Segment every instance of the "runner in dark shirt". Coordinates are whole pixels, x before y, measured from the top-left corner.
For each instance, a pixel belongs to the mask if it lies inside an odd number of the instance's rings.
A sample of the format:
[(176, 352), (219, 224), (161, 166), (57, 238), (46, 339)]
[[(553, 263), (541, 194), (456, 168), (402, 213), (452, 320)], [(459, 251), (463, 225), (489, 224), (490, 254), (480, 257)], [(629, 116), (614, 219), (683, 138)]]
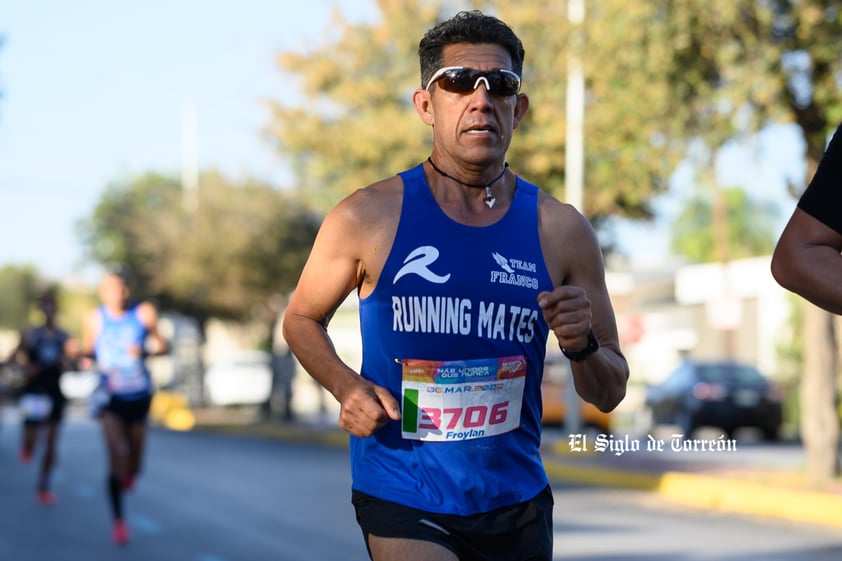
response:
[(66, 399), (60, 388), (60, 378), (67, 366), (78, 353), (76, 341), (56, 325), (57, 304), (55, 294), (49, 291), (40, 298), (39, 304), (44, 317), (43, 325), (26, 329), (21, 335), (19, 343), (10, 360), (22, 365), (25, 377), (18, 402), (23, 418), (22, 443), (19, 456), (23, 463), (31, 463), (39, 436), (43, 433), (45, 440), (44, 451), (37, 488), (37, 500), (44, 505), (53, 505), (58, 499), (50, 488), (50, 476), (56, 461), (56, 442), (65, 407)]
[(773, 276), (781, 286), (798, 294), (816, 305), (836, 314), (842, 314), (842, 220), (842, 131), (842, 124), (837, 129), (826, 150), (815, 174), (799, 201), (795, 210), (779, 239), (772, 258), (771, 268)]

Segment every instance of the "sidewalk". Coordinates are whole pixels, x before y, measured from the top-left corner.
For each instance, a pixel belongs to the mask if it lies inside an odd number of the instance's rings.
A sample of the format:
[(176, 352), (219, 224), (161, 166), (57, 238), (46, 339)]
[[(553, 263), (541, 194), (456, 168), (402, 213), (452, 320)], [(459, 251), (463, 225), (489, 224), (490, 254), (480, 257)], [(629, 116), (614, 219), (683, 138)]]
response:
[(571, 450), (570, 442), (559, 439), (547, 444), (549, 451), (545, 451), (545, 464), (549, 478), (586, 484), (638, 489), (652, 492), (665, 501), (701, 509), (790, 520), (842, 528), (842, 480), (838, 480), (821, 489), (810, 489), (804, 480), (802, 465), (772, 457), (754, 458), (751, 449), (737, 442), (731, 450), (716, 449), (705, 451), (691, 449), (699, 440), (687, 442), (689, 450), (683, 448), (684, 441), (676, 438), (674, 449), (672, 439), (666, 438), (660, 451), (647, 450), (647, 438), (638, 438), (639, 448), (633, 451), (613, 452), (608, 449), (598, 453), (591, 445), (587, 452)]
[[(793, 521), (842, 528), (842, 479), (820, 490), (809, 489), (803, 480), (800, 465), (794, 464), (791, 458), (795, 445), (789, 450), (788, 461), (770, 455), (757, 459), (737, 441), (735, 449), (725, 450), (726, 443), (714, 441), (712, 451), (691, 450), (699, 444), (689, 441), (690, 450), (674, 449), (670, 438), (665, 438), (660, 451), (647, 450), (647, 438), (639, 438), (615, 437), (615, 441), (600, 452), (592, 441), (571, 443), (569, 436), (553, 431), (547, 431), (542, 449), (546, 471), (551, 480), (640, 490), (653, 493), (663, 500), (688, 507), (753, 516), (771, 517)], [(211, 410), (194, 411), (196, 429), (342, 447), (348, 447), (348, 438), (332, 419), (307, 419), (289, 423), (277, 421), (256, 421), (246, 413), (238, 416)], [(709, 439), (703, 446), (711, 447)]]

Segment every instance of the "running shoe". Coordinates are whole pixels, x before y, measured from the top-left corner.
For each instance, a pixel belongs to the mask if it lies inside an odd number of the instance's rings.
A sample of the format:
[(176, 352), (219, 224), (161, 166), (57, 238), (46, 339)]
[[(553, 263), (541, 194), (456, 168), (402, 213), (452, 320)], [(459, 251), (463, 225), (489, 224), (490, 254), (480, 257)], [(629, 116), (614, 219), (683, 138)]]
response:
[(24, 464), (29, 464), (32, 460), (33, 452), (24, 448), (20, 450), (19, 455), (20, 462)]
[(42, 489), (37, 492), (37, 499), (40, 504), (44, 506), (51, 506), (57, 503), (57, 498), (56, 494), (51, 491), (46, 489)]
[(112, 540), (115, 544), (122, 545), (127, 544), (130, 539), (130, 534), (127, 524), (121, 519), (117, 519), (114, 523), (112, 530)]

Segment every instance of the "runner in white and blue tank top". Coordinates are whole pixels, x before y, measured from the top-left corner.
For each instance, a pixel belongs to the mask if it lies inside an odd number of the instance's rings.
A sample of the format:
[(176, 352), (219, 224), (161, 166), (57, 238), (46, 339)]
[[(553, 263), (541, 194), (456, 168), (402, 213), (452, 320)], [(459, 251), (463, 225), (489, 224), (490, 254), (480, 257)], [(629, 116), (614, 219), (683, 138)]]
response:
[[(101, 381), (91, 398), (92, 412), (101, 420), (108, 456), (108, 473), (106, 485), (113, 517), (112, 539), (115, 543), (124, 544), (130, 540), (130, 533), (123, 514), (123, 493), (134, 488), (135, 480), (141, 470), (147, 432), (147, 420), (154, 385), (144, 359), (148, 354), (165, 354), (168, 345), (157, 330), (157, 309), (150, 302), (130, 303), (126, 272), (117, 268), (107, 272), (100, 283), (99, 294), (102, 305), (86, 314), (84, 325), (83, 349), (86, 354), (94, 357)], [(153, 343), (147, 352), (147, 338)]]
[(94, 344), (97, 367), (100, 374), (100, 383), (110, 397), (129, 401), (146, 399), (152, 394), (152, 381), (142, 353), (133, 352), (134, 350), (143, 349), (148, 335), (148, 329), (137, 316), (137, 305), (131, 305), (119, 316), (113, 315), (102, 305), (98, 310), (101, 317), (101, 329)]
[[(548, 484), (539, 454), (541, 406), (540, 386), (548, 329), (537, 304), (537, 293), (553, 288), (539, 247), (537, 187), (519, 178), (512, 206), (502, 220), (490, 226), (473, 227), (460, 224), (447, 217), (432, 197), (421, 165), (401, 174), (404, 184), (403, 208), (394, 243), (375, 291), (360, 302), (363, 349), (362, 376), (401, 397), (403, 418), (367, 438), (351, 437), (353, 488), (378, 497), (428, 511), (469, 515), (532, 499)], [(420, 377), (412, 374), (412, 367), (425, 371)]]

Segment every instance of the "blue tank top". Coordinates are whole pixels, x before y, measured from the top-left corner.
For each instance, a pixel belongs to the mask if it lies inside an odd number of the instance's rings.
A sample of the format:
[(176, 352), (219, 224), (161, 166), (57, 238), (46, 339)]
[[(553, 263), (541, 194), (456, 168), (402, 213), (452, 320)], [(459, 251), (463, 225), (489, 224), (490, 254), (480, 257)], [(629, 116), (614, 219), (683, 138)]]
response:
[(143, 350), (148, 331), (137, 315), (137, 306), (131, 306), (119, 317), (112, 316), (102, 305), (99, 309), (101, 320), (101, 328), (94, 345), (97, 366), (101, 377), (101, 382), (108, 390), (111, 395), (130, 400), (144, 398), (151, 394), (152, 386), (150, 373), (146, 367), (142, 352), (139, 354), (131, 350)]
[(360, 302), (363, 377), (388, 389), (402, 405), (402, 421), (390, 422), (369, 438), (350, 437), (353, 488), (377, 497), (432, 512), (469, 515), (530, 500), (548, 484), (540, 455), (541, 405), (540, 388), (548, 329), (537, 303), (537, 294), (552, 287), (539, 243), (537, 187), (518, 178), (513, 201), (505, 216), (494, 225), (475, 227), (457, 223), (443, 212), (429, 190), (421, 164), (400, 174), (404, 187), (401, 215), (394, 242), (375, 290)]

